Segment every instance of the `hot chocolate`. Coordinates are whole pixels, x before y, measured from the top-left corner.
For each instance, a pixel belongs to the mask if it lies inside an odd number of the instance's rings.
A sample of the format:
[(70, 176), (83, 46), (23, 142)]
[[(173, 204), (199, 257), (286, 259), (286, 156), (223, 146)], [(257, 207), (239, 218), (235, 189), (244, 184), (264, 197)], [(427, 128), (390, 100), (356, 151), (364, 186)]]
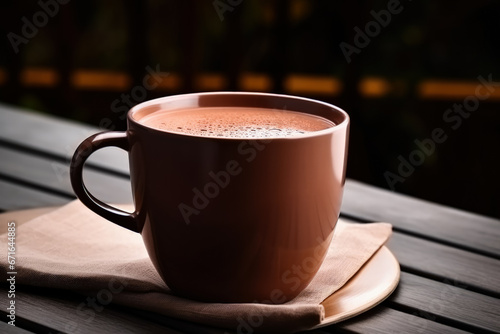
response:
[(293, 111), (258, 108), (230, 107), (208, 107), (204, 108), (185, 109), (170, 111), (156, 112), (141, 119), (140, 123), (153, 128), (175, 133), (206, 137), (216, 137), (241, 139), (298, 137), (314, 131), (318, 131), (332, 127), (334, 123), (321, 117)]

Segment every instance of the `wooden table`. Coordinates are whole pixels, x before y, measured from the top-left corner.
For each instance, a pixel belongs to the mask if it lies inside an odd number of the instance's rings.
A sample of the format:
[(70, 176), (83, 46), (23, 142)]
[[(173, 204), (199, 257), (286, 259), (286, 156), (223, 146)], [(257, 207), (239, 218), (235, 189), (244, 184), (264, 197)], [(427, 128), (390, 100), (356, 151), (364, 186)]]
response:
[[(368, 312), (344, 322), (314, 331), (316, 333), (351, 332), (358, 333), (500, 333), (500, 221), (383, 190), (349, 179), (346, 184), (342, 215), (346, 220), (357, 222), (385, 221), (393, 224), (395, 233), (387, 245), (399, 260), (402, 271), (398, 288), (388, 299)], [(68, 166), (75, 147), (87, 136), (98, 131), (96, 128), (0, 104), (0, 209), (6, 211), (62, 205), (75, 198), (69, 180)], [(78, 313), (78, 305), (84, 301), (81, 295), (65, 291), (18, 286), (16, 291), (17, 315), (15, 328), (6, 324), (7, 289), (3, 282), (0, 293), (1, 314), (0, 332), (24, 333), (28, 332), (47, 333), (65, 332), (68, 321), (76, 322), (81, 333), (124, 333), (153, 332), (224, 333), (230, 331), (208, 327), (112, 305), (107, 306), (90, 320)], [(85, 178), (90, 189), (96, 196), (110, 202), (131, 202), (126, 153), (119, 150), (105, 149), (93, 155), (86, 168)], [(16, 212), (11, 212), (10, 218), (16, 220)]]

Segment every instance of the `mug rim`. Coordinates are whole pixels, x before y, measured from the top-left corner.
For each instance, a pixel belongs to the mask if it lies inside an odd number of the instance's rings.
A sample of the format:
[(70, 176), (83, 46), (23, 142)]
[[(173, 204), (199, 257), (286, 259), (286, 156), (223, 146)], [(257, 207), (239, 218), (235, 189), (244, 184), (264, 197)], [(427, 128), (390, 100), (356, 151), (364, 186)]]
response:
[[(127, 114), (128, 124), (132, 123), (146, 130), (156, 133), (166, 133), (174, 135), (203, 138), (208, 140), (212, 139), (217, 140), (269, 140), (270, 138), (266, 137), (239, 138), (227, 137), (209, 137), (193, 134), (187, 134), (170, 131), (160, 130), (142, 123), (133, 116), (148, 107), (159, 106), (159, 108), (150, 112), (152, 113), (160, 109), (169, 110), (179, 110), (198, 107), (202, 108), (206, 106), (189, 105), (181, 103), (188, 101), (194, 102), (201, 97), (222, 96), (226, 95), (232, 97), (240, 96), (245, 97), (255, 96), (299, 101), (305, 103), (320, 105), (333, 111), (341, 115), (342, 119), (340, 123), (334, 122), (334, 125), (325, 129), (309, 132), (300, 136), (292, 137), (283, 137), (271, 138), (274, 140), (295, 140), (320, 136), (343, 130), (349, 126), (350, 120), (348, 113), (341, 108), (333, 104), (314, 99), (293, 95), (257, 92), (233, 91), (216, 91), (212, 92), (205, 92), (177, 94), (161, 97), (142, 102), (132, 107)], [(169, 107), (161, 108), (160, 106), (165, 102), (174, 103), (178, 103), (178, 106), (173, 108)], [(302, 110), (289, 110), (299, 112), (324, 118), (332, 122), (329, 118)], [(258, 108), (271, 109), (264, 106)]]

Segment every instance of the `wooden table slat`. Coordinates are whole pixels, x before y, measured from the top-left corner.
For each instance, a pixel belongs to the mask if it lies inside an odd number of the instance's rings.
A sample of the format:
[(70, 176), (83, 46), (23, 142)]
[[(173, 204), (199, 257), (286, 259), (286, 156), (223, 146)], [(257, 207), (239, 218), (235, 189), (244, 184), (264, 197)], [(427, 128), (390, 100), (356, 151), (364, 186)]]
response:
[(345, 329), (355, 333), (385, 334), (390, 333), (414, 333), (437, 334), (464, 334), (469, 332), (435, 322), (429, 319), (387, 308), (377, 308), (352, 319), (350, 319), (337, 325), (336, 328)]
[[(18, 287), (16, 294), (16, 316), (29, 320), (33, 322), (60, 332), (67, 333), (128, 333), (132, 334), (139, 333), (179, 333), (179, 332), (152, 322), (146, 321), (138, 317), (131, 314), (126, 314), (115, 310), (112, 306), (108, 305), (98, 310), (91, 307), (86, 304), (86, 297), (77, 295), (71, 291), (64, 292), (56, 290), (40, 289), (35, 295), (31, 288), (29, 293), (22, 291)], [(0, 290), (0, 303), (5, 306), (8, 301), (7, 292), (4, 286)]]
[(500, 220), (479, 215), (448, 207), (374, 187), (368, 186), (360, 182), (348, 180), (346, 184), (343, 203), (341, 211), (356, 218), (372, 221), (385, 221), (391, 223), (399, 229), (411, 232), (431, 239), (454, 244), (465, 249), (472, 249), (500, 258)]
[[(85, 138), (102, 130), (95, 127), (47, 115), (37, 113), (16, 107), (0, 104), (0, 141), (11, 142), (44, 152), (62, 157), (69, 162), (76, 148)], [(128, 159), (125, 153), (118, 150), (107, 150), (107, 152), (97, 152), (90, 157), (89, 162), (98, 166), (123, 173), (128, 175)], [(32, 129), (37, 131), (21, 131), (24, 129)]]
[(49, 194), (39, 190), (29, 188), (0, 179), (0, 210), (17, 210), (31, 208), (62, 205), (67, 203), (70, 199), (56, 195)]
[(389, 300), (401, 305), (407, 306), (420, 310), (421, 316), (437, 315), (454, 321), (472, 326), (475, 332), (482, 331), (500, 332), (500, 299), (479, 294), (451, 284), (446, 284), (403, 272), (401, 278), (398, 288)]
[[(33, 183), (74, 197), (74, 195), (69, 178), (69, 164), (31, 155), (0, 146), (0, 173)], [(98, 198), (104, 201), (119, 203), (132, 203), (131, 187), (130, 181), (124, 178), (84, 168), (84, 178), (87, 188)]]
[[(484, 290), (493, 295), (500, 295), (500, 260), (491, 258), (422, 239), (416, 238), (399, 233), (394, 233), (388, 243), (388, 247), (395, 255), (403, 268), (431, 276), (441, 277), (469, 289)], [(476, 269), (481, 267), (481, 271)]]
[[(0, 322), (0, 333), (7, 334), (28, 334), (33, 333), (33, 332), (26, 330), (17, 326), (13, 326), (8, 324), (4, 322)], [(3, 317), (6, 317), (6, 315), (2, 314)]]

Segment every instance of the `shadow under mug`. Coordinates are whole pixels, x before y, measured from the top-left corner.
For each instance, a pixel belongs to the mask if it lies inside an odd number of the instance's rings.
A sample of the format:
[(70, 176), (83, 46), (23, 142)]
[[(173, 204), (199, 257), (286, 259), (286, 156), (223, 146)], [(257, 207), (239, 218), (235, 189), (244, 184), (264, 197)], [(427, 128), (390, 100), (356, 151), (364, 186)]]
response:
[[(91, 210), (114, 223), (141, 234), (150, 258), (161, 277), (174, 293), (188, 298), (211, 302), (249, 302), (282, 303), (293, 299), (308, 285), (324, 260), (339, 215), (345, 179), (349, 125), (349, 116), (338, 107), (319, 101), (291, 96), (262, 93), (216, 92), (188, 94), (164, 97), (142, 103), (129, 110), (127, 130), (98, 133), (84, 140), (76, 150), (71, 163), (71, 182), (77, 197)], [(140, 123), (145, 116), (161, 111), (204, 107), (250, 107), (294, 111), (320, 116), (334, 122), (334, 126), (298, 137), (267, 139), (239, 139), (219, 137), (206, 137), (166, 132)], [(95, 151), (108, 146), (115, 146), (128, 151), (135, 212), (129, 213), (113, 207), (99, 200), (88, 191), (83, 182), (82, 171), (86, 159)]]

